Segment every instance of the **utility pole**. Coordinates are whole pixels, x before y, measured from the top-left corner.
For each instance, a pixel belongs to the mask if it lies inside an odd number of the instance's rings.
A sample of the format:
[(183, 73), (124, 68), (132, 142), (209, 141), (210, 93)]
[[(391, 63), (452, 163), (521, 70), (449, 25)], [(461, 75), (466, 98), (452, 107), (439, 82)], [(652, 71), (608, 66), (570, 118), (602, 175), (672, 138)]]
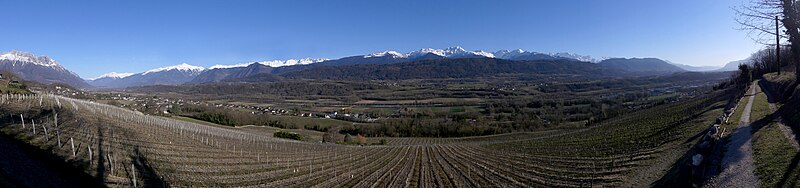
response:
[(777, 72), (779, 76), (781, 73), (781, 69), (780, 50), (780, 40), (779, 23), (778, 16), (775, 16), (775, 23), (776, 29), (775, 27), (776, 37), (776, 56)]

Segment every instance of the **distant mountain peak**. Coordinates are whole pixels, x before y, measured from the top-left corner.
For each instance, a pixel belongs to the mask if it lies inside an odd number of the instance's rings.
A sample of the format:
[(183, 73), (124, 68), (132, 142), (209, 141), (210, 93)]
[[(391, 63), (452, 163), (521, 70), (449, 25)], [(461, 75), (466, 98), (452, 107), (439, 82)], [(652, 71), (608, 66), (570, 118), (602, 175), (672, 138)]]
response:
[(602, 59), (596, 59), (590, 56), (581, 55), (573, 53), (564, 52), (561, 52), (552, 54), (551, 55), (558, 57), (574, 59), (581, 61), (587, 62), (591, 62), (595, 63), (604, 60)]
[(408, 57), (404, 54), (394, 51), (384, 51), (382, 52), (378, 52), (367, 55), (364, 56), (364, 58), (380, 57), (389, 56), (395, 58), (404, 58)]
[(452, 46), (454, 47), (449, 47), (444, 49), (444, 51), (453, 52), (457, 53), (460, 52), (466, 52), (466, 51), (463, 47), (459, 46)]
[(252, 64), (258, 63), (256, 62), (252, 62), (250, 63), (245, 63), (230, 65), (220, 65), (220, 64), (212, 66), (208, 68), (209, 70), (216, 69), (224, 69), (231, 68), (242, 67), (246, 67)]
[(289, 66), (296, 65), (303, 65), (321, 62), (323, 61), (327, 61), (329, 59), (319, 58), (302, 58), (304, 59), (299, 59), (277, 60), (265, 61), (257, 62), (257, 63), (268, 66), (273, 67)]
[(404, 55), (409, 58), (415, 58), (424, 56), (428, 54), (432, 54), (443, 57), (450, 58), (473, 57), (484, 57), (493, 58), (496, 56), (492, 53), (483, 51), (466, 51), (463, 47), (459, 46), (453, 46), (455, 47), (450, 47), (443, 49), (424, 48), (416, 51), (410, 52)]
[(182, 63), (182, 64), (171, 66), (165, 67), (149, 70), (141, 74), (144, 75), (151, 73), (166, 71), (174, 70), (192, 72), (200, 72), (206, 69), (202, 67), (190, 65), (186, 63)]
[(21, 78), (27, 80), (39, 82), (44, 84), (59, 83), (69, 84), (75, 87), (87, 87), (86, 82), (73, 72), (69, 71), (54, 60), (46, 56), (37, 56), (32, 53), (14, 50), (0, 54), (0, 69), (12, 72)]
[(60, 67), (60, 65), (54, 60), (46, 56), (36, 56), (32, 53), (14, 50), (10, 51), (11, 52), (4, 53), (0, 55), (0, 60), (6, 60), (24, 62), (30, 63), (42, 66), (53, 67)]
[(95, 80), (105, 78), (119, 79), (127, 77), (136, 74), (134, 73), (126, 73), (108, 72), (110, 73), (106, 73), (97, 77), (88, 79), (89, 80)]

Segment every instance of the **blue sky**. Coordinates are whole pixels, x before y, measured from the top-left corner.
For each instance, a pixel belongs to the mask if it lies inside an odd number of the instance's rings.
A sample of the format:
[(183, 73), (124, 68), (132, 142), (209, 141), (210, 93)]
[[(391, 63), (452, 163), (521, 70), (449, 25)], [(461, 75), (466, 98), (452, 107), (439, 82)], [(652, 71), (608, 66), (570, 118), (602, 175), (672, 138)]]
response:
[(87, 78), (110, 72), (140, 72), (155, 68), (183, 63), (207, 67), (216, 64), (234, 64), (255, 61), (296, 58), (336, 58), (388, 50), (404, 52), (425, 48), (444, 48), (458, 45), (470, 50), (522, 49), (541, 52), (570, 52), (598, 57), (657, 57), (677, 63), (696, 65), (718, 65), (745, 58), (760, 47), (749, 38), (746, 32), (738, 30), (731, 7), (741, 5), (743, 0), (699, 0), (649, 1), (636, 0), (480, 1), (459, 0), (447, 1), (394, 1), (372, 0), (333, 1), (329, 0), (310, 1), (296, 0), (274, 1), (95, 1), (12, 1), (1, 1), (0, 14), (3, 18), (0, 34), (0, 51), (21, 50), (52, 57), (69, 69)]

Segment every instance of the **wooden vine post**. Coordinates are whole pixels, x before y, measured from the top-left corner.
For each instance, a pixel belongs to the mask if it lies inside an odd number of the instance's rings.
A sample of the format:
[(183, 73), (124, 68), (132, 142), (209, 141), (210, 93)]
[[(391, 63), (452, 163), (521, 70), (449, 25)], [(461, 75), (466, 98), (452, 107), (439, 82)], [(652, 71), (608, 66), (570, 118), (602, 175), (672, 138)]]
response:
[(71, 146), (73, 157), (77, 156), (76, 155), (75, 147), (73, 138), (71, 136), (70, 139)]

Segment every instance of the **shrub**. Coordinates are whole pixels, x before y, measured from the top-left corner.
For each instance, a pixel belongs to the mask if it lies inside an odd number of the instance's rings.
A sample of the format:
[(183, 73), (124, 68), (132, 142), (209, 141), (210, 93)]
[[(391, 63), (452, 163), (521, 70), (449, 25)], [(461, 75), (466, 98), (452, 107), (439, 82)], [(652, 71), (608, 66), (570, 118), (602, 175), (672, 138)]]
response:
[(350, 143), (354, 142), (352, 136), (350, 134), (346, 134), (344, 138), (344, 142), (346, 143)]
[(358, 134), (357, 136), (357, 140), (359, 145), (365, 145), (367, 143), (366, 138), (366, 137), (361, 134)]
[(297, 133), (289, 132), (278, 131), (273, 134), (274, 137), (289, 139), (298, 140), (303, 140), (303, 136)]
[(206, 121), (217, 124), (230, 126), (234, 126), (236, 125), (236, 121), (235, 121), (224, 114), (214, 114), (202, 113), (204, 114), (200, 114), (193, 116), (192, 117), (192, 118), (200, 120)]

